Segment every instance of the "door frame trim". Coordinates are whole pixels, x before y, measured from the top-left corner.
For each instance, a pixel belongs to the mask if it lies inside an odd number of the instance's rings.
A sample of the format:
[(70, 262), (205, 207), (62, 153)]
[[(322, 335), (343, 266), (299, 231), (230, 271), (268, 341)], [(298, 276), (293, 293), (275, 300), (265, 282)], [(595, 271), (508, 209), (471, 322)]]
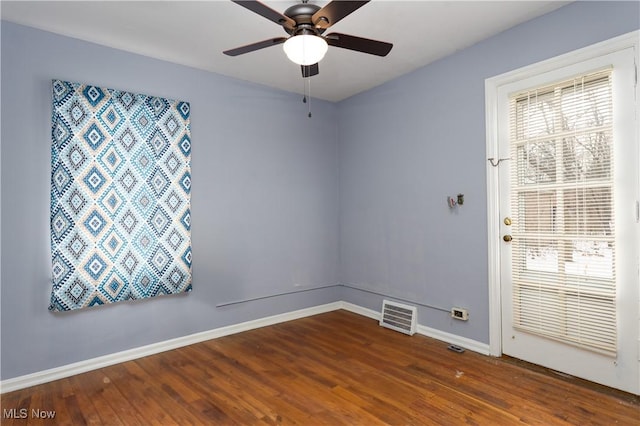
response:
[[(486, 153), (487, 157), (486, 166), (487, 199), (488, 273), (489, 321), (489, 353), (493, 356), (502, 356), (501, 307), (500, 229), (499, 190), (499, 169), (508, 170), (509, 165), (508, 161), (498, 161), (502, 158), (508, 158), (509, 154), (499, 152), (498, 104), (499, 100), (498, 92), (501, 86), (601, 56), (629, 48), (634, 48), (635, 55), (636, 73), (638, 73), (640, 42), (640, 29), (632, 32), (542, 61), (486, 79), (485, 86)], [(638, 76), (636, 75), (635, 96), (637, 105), (640, 98), (640, 92), (637, 82)]]

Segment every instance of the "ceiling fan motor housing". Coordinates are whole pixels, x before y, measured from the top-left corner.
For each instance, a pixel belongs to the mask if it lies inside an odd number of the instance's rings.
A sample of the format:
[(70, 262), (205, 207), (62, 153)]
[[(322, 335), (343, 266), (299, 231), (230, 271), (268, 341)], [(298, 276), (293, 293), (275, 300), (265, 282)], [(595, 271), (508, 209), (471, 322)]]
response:
[[(317, 26), (312, 20), (313, 15), (321, 8), (315, 4), (301, 3), (292, 6), (285, 10), (284, 15), (294, 20), (296, 24), (294, 28), (288, 28), (284, 26), (285, 31), (291, 35), (313, 34), (318, 35), (322, 34), (326, 29)], [(322, 17), (318, 20), (324, 20), (328, 22), (328, 18)]]

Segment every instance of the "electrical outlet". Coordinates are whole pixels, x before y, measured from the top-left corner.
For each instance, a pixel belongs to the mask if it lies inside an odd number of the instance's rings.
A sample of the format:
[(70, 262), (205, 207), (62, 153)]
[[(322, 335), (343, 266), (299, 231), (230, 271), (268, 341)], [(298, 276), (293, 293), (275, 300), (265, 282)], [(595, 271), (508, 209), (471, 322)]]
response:
[(460, 320), (467, 321), (469, 317), (468, 312), (466, 309), (462, 308), (457, 308), (455, 307), (451, 309), (451, 317), (455, 318)]

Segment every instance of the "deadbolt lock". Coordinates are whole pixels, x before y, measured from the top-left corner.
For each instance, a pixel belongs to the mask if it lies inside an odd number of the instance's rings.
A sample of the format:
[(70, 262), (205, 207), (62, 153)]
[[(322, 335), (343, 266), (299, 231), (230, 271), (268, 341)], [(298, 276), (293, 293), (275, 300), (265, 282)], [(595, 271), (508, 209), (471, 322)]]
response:
[(504, 220), (504, 224), (508, 226), (509, 226), (513, 223), (512, 222), (511, 218), (507, 217), (505, 217)]
[(512, 241), (512, 236), (508, 234), (507, 234), (503, 236), (503, 240), (506, 242), (508, 242)]

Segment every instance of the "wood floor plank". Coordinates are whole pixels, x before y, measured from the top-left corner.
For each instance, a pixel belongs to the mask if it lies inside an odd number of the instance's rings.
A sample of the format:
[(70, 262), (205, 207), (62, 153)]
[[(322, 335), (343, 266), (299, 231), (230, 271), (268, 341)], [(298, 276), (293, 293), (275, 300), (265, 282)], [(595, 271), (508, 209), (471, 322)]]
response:
[[(110, 405), (108, 399), (103, 396), (105, 383), (105, 377), (99, 374), (94, 374), (95, 372), (85, 373), (70, 378), (73, 382), (75, 387), (79, 390), (78, 394), (83, 398), (80, 403), (83, 407), (82, 411), (89, 424), (107, 424), (117, 426), (124, 425), (114, 409)], [(96, 420), (94, 416), (99, 416)]]
[[(457, 423), (481, 425), (640, 425), (640, 403), (638, 397), (554, 374), (507, 358), (492, 358), (468, 351), (460, 355), (447, 350), (445, 343), (417, 335), (407, 336), (378, 326), (376, 321), (345, 311), (336, 311), (216, 339), (2, 395), (3, 426), (34, 424), (77, 425), (332, 425), (447, 425)], [(31, 418), (31, 409), (56, 411), (54, 421)], [(29, 419), (12, 418), (27, 409)]]

